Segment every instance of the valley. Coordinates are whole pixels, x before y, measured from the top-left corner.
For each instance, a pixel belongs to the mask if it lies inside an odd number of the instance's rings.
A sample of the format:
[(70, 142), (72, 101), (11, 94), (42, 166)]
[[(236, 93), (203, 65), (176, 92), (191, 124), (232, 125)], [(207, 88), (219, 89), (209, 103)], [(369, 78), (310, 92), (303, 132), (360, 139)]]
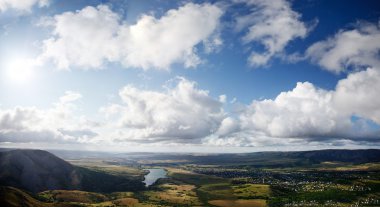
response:
[[(69, 186), (65, 189), (51, 189), (34, 192), (29, 190), (21, 185), (13, 185), (1, 178), (0, 206), (133, 206), (137, 207), (154, 206), (198, 206), (231, 207), (300, 206), (380, 206), (380, 163), (377, 156), (378, 150), (368, 151), (337, 151), (317, 151), (286, 153), (211, 154), (182, 154), (130, 153), (107, 155), (82, 152), (80, 156), (73, 152), (54, 152), (70, 169), (74, 169), (81, 179), (77, 187)], [(151, 169), (167, 173), (157, 180), (150, 181), (149, 185), (145, 186), (144, 179)], [(345, 160), (348, 156), (356, 157), (349, 162)], [(2, 170), (2, 177), (6, 171)], [(48, 156), (44, 154), (40, 158)]]

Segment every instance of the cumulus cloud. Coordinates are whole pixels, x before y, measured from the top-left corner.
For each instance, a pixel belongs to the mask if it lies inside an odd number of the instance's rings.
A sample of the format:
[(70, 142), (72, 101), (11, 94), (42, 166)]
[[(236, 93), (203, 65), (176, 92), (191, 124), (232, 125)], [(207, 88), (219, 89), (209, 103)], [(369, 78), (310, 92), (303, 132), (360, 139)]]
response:
[(243, 128), (252, 128), (259, 131), (265, 132), (268, 136), (277, 137), (310, 137), (330, 135), (339, 128), (344, 128), (345, 122), (334, 109), (331, 104), (332, 96), (332, 92), (327, 91), (315, 88), (311, 83), (306, 82), (304, 83), (297, 83), (297, 86), (291, 91), (281, 93), (273, 100), (254, 101), (241, 116), (242, 124)]
[(231, 117), (228, 117), (224, 118), (215, 134), (219, 136), (231, 135), (232, 134), (239, 131), (240, 129), (240, 127), (238, 121), (237, 121)]
[(209, 92), (198, 88), (197, 83), (180, 77), (167, 83), (162, 91), (143, 90), (132, 85), (124, 86), (119, 92), (121, 103), (111, 103), (100, 110), (104, 117), (101, 123), (92, 121), (83, 116), (77, 115), (78, 109), (77, 101), (81, 98), (81, 94), (69, 90), (50, 108), (44, 110), (30, 107), (18, 107), (6, 110), (0, 108), (0, 142), (26, 143), (31, 142), (107, 144), (113, 147), (119, 143), (132, 144), (142, 146), (154, 144), (199, 144), (219, 146), (271, 147), (300, 146), (307, 144), (330, 146), (358, 143), (372, 143), (379, 142), (379, 117), (380, 105), (377, 99), (377, 93), (380, 89), (379, 82), (380, 77), (379, 70), (369, 68), (366, 70), (353, 73), (346, 78), (338, 82), (335, 90), (326, 90), (319, 88), (308, 82), (299, 82), (293, 90), (280, 93), (275, 99), (255, 100), (249, 105), (240, 106), (240, 110), (226, 112), (222, 109), (227, 102), (225, 95), (214, 98), (210, 96)]
[(46, 59), (52, 59), (60, 69), (67, 69), (71, 66), (77, 66), (89, 68), (97, 68), (101, 66), (105, 60), (112, 61), (117, 59), (119, 54), (118, 47), (118, 43), (115, 36), (118, 31), (120, 26), (119, 21), (119, 16), (111, 11), (107, 6), (101, 5), (95, 8), (90, 6), (75, 12), (66, 12), (60, 15), (56, 15), (53, 19), (46, 19), (41, 24), (49, 25), (54, 28), (53, 37), (44, 41), (43, 46), (43, 53), (40, 58), (43, 60)]
[(340, 113), (343, 113), (358, 116), (372, 121), (380, 125), (380, 103), (377, 95), (380, 90), (380, 62), (379, 58), (380, 46), (380, 29), (379, 25), (366, 22), (358, 22), (355, 29), (347, 30), (341, 30), (336, 34), (326, 40), (320, 41), (309, 47), (306, 52), (306, 56), (325, 69), (334, 73), (349, 72), (348, 76), (337, 83), (333, 98), (333, 104), (338, 108)]
[(64, 96), (60, 97), (59, 101), (53, 104), (53, 107), (46, 109), (39, 109), (32, 107), (16, 107), (12, 109), (0, 109), (0, 142), (10, 142), (19, 143), (38, 142), (63, 143), (70, 143), (87, 142), (89, 138), (96, 136), (97, 134), (89, 129), (92, 127), (85, 119), (79, 117), (74, 114), (76, 108), (74, 102), (82, 96), (79, 93), (67, 91)]
[(308, 82), (299, 82), (294, 89), (289, 91), (280, 93), (275, 99), (255, 100), (243, 110), (238, 112), (238, 119), (225, 118), (216, 133), (204, 140), (208, 144), (235, 146), (258, 146), (299, 144), (301, 142), (309, 142), (332, 143), (340, 140), (345, 142), (380, 142), (380, 122), (380, 104), (377, 96), (380, 89), (380, 73), (378, 69), (369, 68), (366, 70), (353, 73), (338, 82), (335, 90), (326, 90), (319, 88)]
[(275, 99), (255, 100), (249, 105), (237, 112), (238, 119), (229, 120), (223, 123), (217, 133), (204, 139), (205, 143), (232, 146), (268, 146), (295, 145), (311, 143), (329, 146), (364, 143), (364, 144), (380, 142), (380, 104), (378, 96), (380, 89), (379, 45), (380, 39), (379, 26), (368, 23), (360, 23), (356, 29), (339, 31), (335, 36), (323, 41), (318, 42), (309, 47), (306, 53), (306, 57), (328, 70), (337, 73), (344, 71), (350, 72), (347, 77), (339, 80), (334, 90), (324, 90), (308, 82), (299, 82), (293, 90), (280, 93)]
[(0, 111), (0, 128), (3, 130), (20, 130), (24, 129), (29, 125), (33, 123), (36, 123), (40, 121), (40, 117), (38, 117), (38, 113), (36, 109), (32, 108), (22, 108), (18, 107), (13, 110), (4, 110)]
[(338, 82), (334, 96), (334, 101), (335, 105), (339, 106), (339, 109), (343, 112), (352, 114), (369, 119), (375, 122), (380, 125), (380, 100), (379, 96), (380, 88), (380, 70), (372, 68), (368, 68), (367, 70), (354, 73), (350, 74), (347, 78), (342, 80)]
[(32, 8), (34, 5), (38, 5), (40, 7), (47, 6), (49, 1), (50, 0), (0, 0), (0, 12), (3, 12), (11, 9), (14, 10), (25, 12), (30, 12)]
[(224, 114), (221, 102), (209, 96), (208, 91), (198, 89), (196, 83), (183, 78), (178, 78), (176, 86), (167, 88), (166, 92), (159, 92), (139, 89), (131, 85), (129, 85), (120, 90), (119, 94), (124, 104), (120, 105), (113, 104), (108, 107), (101, 109), (109, 116), (116, 113), (122, 115), (117, 120), (118, 132), (111, 136), (115, 141), (156, 142), (186, 142), (190, 143), (197, 142), (201, 139), (215, 132), (224, 118)]
[(380, 68), (379, 54), (380, 50), (380, 30), (379, 25), (368, 23), (359, 23), (356, 29), (348, 30), (342, 30), (333, 36), (325, 40), (315, 43), (308, 48), (306, 52), (306, 56), (326, 70), (336, 73), (347, 71), (350, 67), (357, 68), (373, 67)]
[(179, 63), (189, 68), (195, 67), (202, 62), (197, 53), (197, 46), (204, 42), (206, 52), (210, 52), (222, 43), (218, 35), (219, 20), (223, 13), (222, 9), (209, 3), (199, 4), (188, 3), (179, 8), (167, 11), (162, 17), (158, 18), (151, 15), (142, 15), (135, 24), (129, 24), (123, 21), (120, 16), (105, 5), (94, 7), (89, 6), (75, 12), (67, 12), (55, 16), (49, 20), (45, 19), (42, 25), (50, 25), (53, 29), (53, 36), (43, 42), (43, 52), (40, 57), (41, 61), (52, 60), (60, 69), (68, 69), (72, 67), (79, 67), (88, 69), (101, 67), (106, 62), (120, 62), (126, 67), (133, 67), (147, 69), (151, 68), (168, 70), (172, 64)]
[(304, 23), (300, 19), (301, 15), (298, 13), (292, 10), (290, 3), (285, 0), (266, 1), (264, 0), (237, 0), (236, 2), (247, 4), (251, 9), (250, 14), (237, 17), (236, 28), (240, 31), (247, 28), (247, 30), (242, 40), (245, 44), (252, 43), (256, 43), (261, 45), (264, 47), (264, 51), (252, 51), (248, 60), (251, 65), (255, 67), (258, 67), (267, 65), (271, 58), (277, 54), (281, 53), (289, 43), (291, 41), (298, 38), (303, 38), (308, 34), (308, 29)]

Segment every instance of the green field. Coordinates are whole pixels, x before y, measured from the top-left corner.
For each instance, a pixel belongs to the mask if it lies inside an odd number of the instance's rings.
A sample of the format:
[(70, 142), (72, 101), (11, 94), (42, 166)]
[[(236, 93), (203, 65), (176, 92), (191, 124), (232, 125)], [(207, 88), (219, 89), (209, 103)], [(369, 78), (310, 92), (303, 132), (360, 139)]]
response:
[(232, 186), (234, 193), (234, 195), (240, 199), (263, 199), (267, 199), (271, 196), (271, 192), (270, 185), (254, 184), (244, 184), (240, 185), (236, 185)]

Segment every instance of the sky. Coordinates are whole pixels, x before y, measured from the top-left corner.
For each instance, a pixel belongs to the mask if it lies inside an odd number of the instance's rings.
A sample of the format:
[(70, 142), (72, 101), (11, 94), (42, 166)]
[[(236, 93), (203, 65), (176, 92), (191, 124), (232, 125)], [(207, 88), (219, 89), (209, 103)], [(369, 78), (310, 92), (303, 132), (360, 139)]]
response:
[(90, 150), (124, 152), (235, 152), (313, 150), (332, 148), (380, 148), (380, 2), (376, 0), (305, 0), (235, 0), (227, 1), (101, 0), (0, 0), (0, 147)]

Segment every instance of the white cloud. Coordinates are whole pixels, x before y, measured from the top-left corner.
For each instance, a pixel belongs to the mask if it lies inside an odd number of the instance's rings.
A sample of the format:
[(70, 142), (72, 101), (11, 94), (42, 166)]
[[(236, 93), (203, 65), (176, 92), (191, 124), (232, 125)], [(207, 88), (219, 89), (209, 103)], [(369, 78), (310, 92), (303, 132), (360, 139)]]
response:
[(119, 141), (152, 142), (184, 142), (193, 143), (211, 134), (217, 130), (224, 117), (224, 113), (222, 107), (222, 103), (209, 96), (208, 91), (203, 90), (196, 88), (196, 83), (182, 78), (178, 78), (176, 87), (168, 88), (166, 92), (159, 92), (142, 90), (130, 85), (123, 88), (119, 93), (124, 103), (123, 105), (111, 105), (110, 108), (103, 108), (103, 112), (110, 116), (108, 113), (115, 114), (116, 111), (121, 116), (113, 126), (120, 130), (108, 137), (113, 137), (112, 139)]
[(96, 136), (96, 133), (90, 130), (95, 126), (85, 119), (75, 115), (76, 107), (73, 102), (81, 97), (80, 93), (72, 92), (66, 92), (66, 94), (60, 98), (58, 102), (54, 103), (52, 107), (44, 110), (31, 107), (16, 107), (12, 109), (5, 110), (0, 108), (0, 142), (28, 143), (29, 142), (61, 143), (69, 143), (88, 142), (90, 138)]
[(379, 127), (375, 127), (371, 122), (375, 123), (380, 127), (380, 103), (378, 97), (378, 93), (380, 90), (380, 73), (378, 69), (369, 68), (366, 70), (353, 73), (346, 78), (339, 81), (335, 90), (330, 91), (318, 88), (309, 82), (299, 82), (293, 90), (280, 93), (275, 99), (257, 100), (253, 101), (251, 105), (246, 106), (244, 110), (237, 112), (238, 119), (233, 119), (230, 117), (225, 118), (216, 133), (204, 139), (205, 143), (209, 144), (233, 146), (281, 146), (313, 142), (318, 142), (321, 144), (332, 144), (340, 140), (345, 143), (348, 142), (378, 142), (380, 138), (379, 133)]
[(318, 64), (327, 70), (336, 73), (346, 71), (351, 67), (355, 68), (366, 67), (373, 67), (380, 68), (379, 51), (380, 53), (380, 32), (379, 25), (376, 25), (368, 23), (360, 23), (356, 29), (348, 30), (341, 30), (334, 36), (322, 41), (315, 43), (307, 49), (306, 56), (310, 58), (314, 62)]
[(353, 114), (362, 117), (364, 117), (373, 121), (380, 125), (380, 100), (379, 96), (380, 90), (380, 70), (372, 68), (368, 68), (367, 70), (354, 73), (350, 74), (347, 78), (342, 80), (338, 82), (334, 96), (335, 105), (337, 105), (342, 112)]
[(69, 69), (70, 67), (99, 68), (106, 62), (120, 62), (126, 67), (134, 67), (146, 69), (154, 68), (168, 70), (172, 64), (179, 63), (187, 67), (195, 67), (202, 61), (197, 52), (197, 45), (205, 43), (205, 50), (209, 52), (222, 43), (217, 34), (220, 16), (224, 13), (219, 7), (208, 3), (202, 4), (188, 3), (180, 8), (167, 11), (160, 19), (150, 15), (143, 15), (133, 26), (123, 22), (118, 14), (111, 11), (108, 6), (102, 5), (95, 7), (90, 6), (75, 12), (66, 12), (44, 22), (54, 28), (53, 37), (43, 42), (43, 52), (40, 57), (44, 61), (51, 59), (62, 69)]
[(48, 109), (40, 109), (28, 107), (18, 107), (6, 110), (0, 108), (0, 142), (23, 143), (67, 143), (76, 144), (81, 143), (114, 146), (121, 144), (132, 144), (137, 146), (184, 144), (190, 144), (219, 146), (270, 147), (268, 148), (298, 147), (307, 144), (330, 146), (347, 143), (376, 143), (379, 139), (379, 129), (373, 126), (372, 121), (379, 124), (380, 105), (376, 95), (380, 88), (379, 83), (380, 75), (378, 70), (370, 69), (350, 74), (347, 78), (338, 82), (335, 90), (328, 91), (317, 87), (308, 82), (298, 83), (294, 89), (280, 93), (275, 99), (256, 100), (242, 109), (227, 114), (223, 109), (223, 94), (220, 99), (211, 97), (207, 91), (198, 88), (196, 83), (183, 78), (179, 78), (168, 82), (176, 84), (170, 86), (166, 84), (165, 90), (161, 92), (141, 89), (131, 85), (124, 86), (119, 92), (122, 104), (112, 103), (100, 110), (105, 118), (99, 122), (91, 121), (84, 116), (78, 115), (79, 109), (77, 102), (82, 96), (78, 92), (69, 91)]
[(251, 13), (247, 15), (238, 17), (236, 27), (239, 31), (248, 28), (248, 30), (243, 38), (243, 42), (246, 44), (254, 42), (260, 44), (265, 48), (263, 52), (259, 51), (252, 51), (248, 60), (251, 65), (255, 67), (258, 67), (267, 65), (271, 58), (277, 54), (282, 53), (289, 42), (297, 38), (303, 38), (308, 34), (308, 29), (302, 21), (300, 21), (300, 14), (292, 10), (290, 3), (285, 0), (265, 1), (267, 0), (237, 0), (236, 2), (242, 2), (251, 7)]
[[(260, 151), (264, 151), (264, 149), (268, 149), (273, 150), (279, 149), (283, 150), (284, 148), (289, 149), (295, 147), (305, 147), (306, 145), (310, 146), (310, 142), (304, 139), (294, 138), (277, 138), (264, 135), (260, 133), (249, 131), (238, 131), (238, 132), (231, 134), (228, 136), (210, 136), (202, 140), (204, 145), (216, 146), (223, 147), (227, 146), (232, 147), (260, 147), (255, 150)], [(321, 145), (321, 143), (318, 144)]]
[(380, 62), (379, 58), (380, 46), (380, 30), (378, 25), (360, 22), (355, 29), (349, 30), (342, 30), (326, 40), (318, 42), (309, 47), (306, 53), (307, 57), (327, 70), (335, 73), (346, 72), (351, 72), (346, 78), (339, 81), (334, 92), (333, 103), (341, 114), (342, 113), (358, 116), (380, 124), (380, 104), (378, 96), (380, 89)]
[(49, 1), (50, 0), (0, 0), (0, 12), (3, 12), (11, 9), (25, 12), (30, 12), (32, 8), (34, 5), (38, 5), (40, 7), (47, 6)]
[[(351, 71), (348, 76), (337, 83), (335, 90), (327, 90), (321, 89), (308, 82), (300, 83), (291, 91), (280, 93), (275, 99), (261, 100), (255, 100), (243, 110), (237, 112), (238, 118), (234, 122), (230, 121), (222, 124), (219, 131), (224, 133), (216, 133), (204, 139), (205, 143), (226, 146), (294, 146), (310, 143), (329, 146), (364, 143), (365, 144), (378, 142), (380, 138), (380, 104), (378, 96), (380, 89), (380, 72), (379, 65), (380, 37), (379, 26), (361, 23), (357, 29), (339, 32), (333, 37), (313, 45), (306, 51), (306, 56), (328, 70), (337, 73), (344, 71)], [(232, 130), (227, 130), (229, 125), (234, 126)]]
[(100, 68), (105, 60), (112, 61), (118, 59), (119, 53), (118, 43), (115, 36), (118, 31), (120, 26), (119, 21), (119, 16), (111, 11), (107, 6), (101, 5), (95, 8), (90, 6), (76, 12), (66, 12), (60, 15), (56, 15), (53, 20), (45, 20), (46, 22), (54, 27), (53, 37), (44, 41), (42, 59), (52, 59), (60, 69), (67, 69), (71, 66), (76, 66), (88, 68)]
[(36, 109), (32, 108), (23, 108), (17, 107), (13, 110), (1, 110), (0, 113), (0, 128), (3, 130), (21, 130), (25, 128), (27, 126), (33, 123), (36, 123), (40, 121), (40, 117), (37, 116), (38, 113)]
[(227, 101), (227, 96), (224, 94), (219, 96), (219, 101), (222, 103), (226, 103)]
[(324, 137), (334, 135), (350, 127), (350, 121), (345, 119), (346, 117), (337, 112), (332, 104), (332, 100), (333, 92), (314, 87), (311, 83), (306, 82), (304, 83), (297, 83), (297, 86), (291, 91), (281, 93), (273, 100), (254, 101), (241, 116), (242, 128), (252, 130), (256, 130), (260, 132), (264, 132), (267, 136), (276, 137)]
[(229, 135), (236, 132), (240, 130), (240, 127), (238, 122), (234, 119), (230, 117), (226, 117), (221, 123), (220, 127), (218, 129), (215, 134), (221, 136)]

